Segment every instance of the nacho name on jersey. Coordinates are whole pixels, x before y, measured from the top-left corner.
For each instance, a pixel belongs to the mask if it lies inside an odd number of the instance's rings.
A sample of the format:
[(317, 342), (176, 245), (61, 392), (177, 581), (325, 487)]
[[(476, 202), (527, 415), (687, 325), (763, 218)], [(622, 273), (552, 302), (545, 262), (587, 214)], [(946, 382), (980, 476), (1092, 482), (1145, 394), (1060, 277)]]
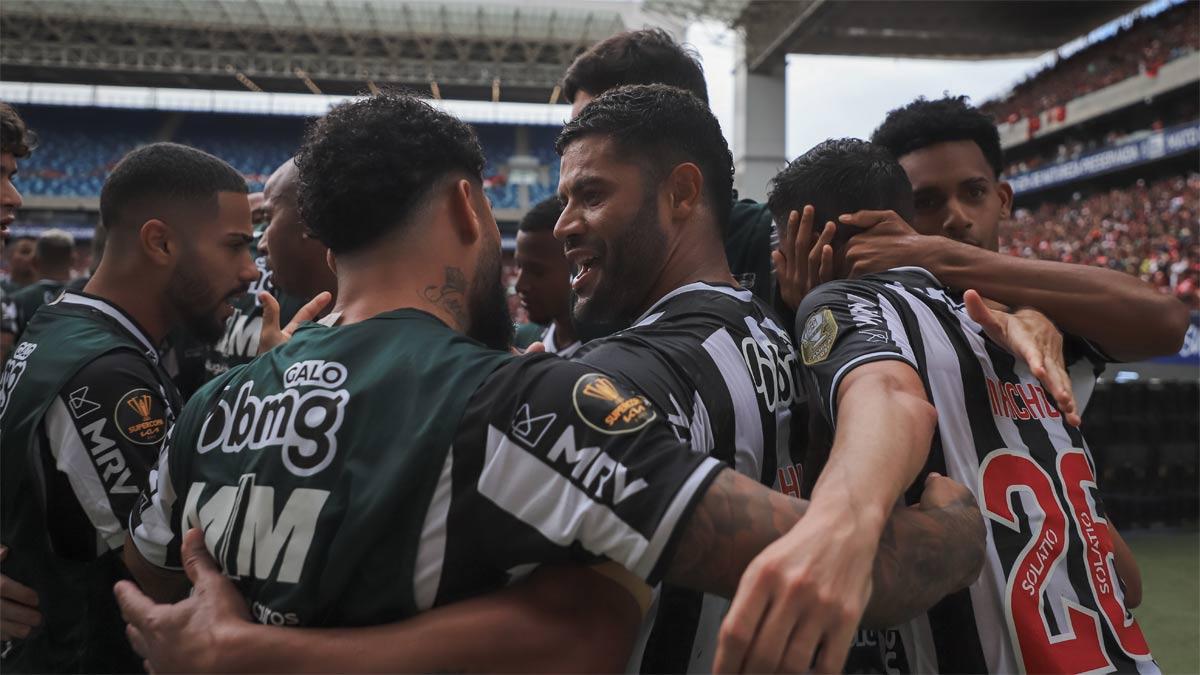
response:
[(337, 452), (337, 433), (343, 422), (350, 394), (343, 386), (349, 375), (346, 366), (334, 361), (308, 360), (295, 363), (284, 372), (284, 391), (261, 397), (253, 395), (254, 381), (250, 380), (240, 385), (231, 403), (224, 394), (201, 425), (197, 450), (202, 454), (218, 449), (226, 453), (237, 453), (247, 450), (279, 449), (284, 466), (296, 476), (312, 476), (329, 466)]

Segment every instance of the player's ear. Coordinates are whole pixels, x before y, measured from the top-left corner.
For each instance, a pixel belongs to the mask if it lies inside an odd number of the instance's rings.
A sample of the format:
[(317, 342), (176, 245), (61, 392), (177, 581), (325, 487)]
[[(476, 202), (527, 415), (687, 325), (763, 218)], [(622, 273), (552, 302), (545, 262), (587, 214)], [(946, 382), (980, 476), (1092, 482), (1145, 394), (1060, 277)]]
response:
[(665, 182), (668, 192), (669, 201), (668, 203), (673, 221), (688, 221), (700, 204), (703, 193), (704, 178), (700, 169), (695, 163), (685, 162), (676, 166), (672, 171)]
[(1006, 181), (1000, 181), (997, 185), (997, 191), (1001, 198), (1002, 218), (1006, 218), (1010, 217), (1013, 202), (1014, 192), (1011, 184)]
[(151, 219), (142, 224), (139, 230), (139, 240), (144, 254), (153, 262), (160, 265), (169, 265), (177, 252), (178, 243), (174, 240), (172, 230), (164, 222), (158, 219)]
[(450, 208), (455, 229), (461, 241), (465, 244), (474, 243), (482, 234), (483, 220), (481, 212), (481, 201), (487, 199), (482, 193), (482, 186), (477, 187), (469, 180), (460, 178), (454, 181), (450, 197)]

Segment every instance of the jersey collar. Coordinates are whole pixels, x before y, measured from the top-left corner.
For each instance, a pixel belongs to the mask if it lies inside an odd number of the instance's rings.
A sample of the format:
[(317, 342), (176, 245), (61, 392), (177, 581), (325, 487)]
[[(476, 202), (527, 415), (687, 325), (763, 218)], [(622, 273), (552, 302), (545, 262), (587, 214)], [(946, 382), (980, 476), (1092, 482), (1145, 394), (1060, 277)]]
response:
[(928, 278), (939, 286), (944, 286), (934, 274), (925, 268), (916, 266), (901, 266), (888, 269), (887, 272), (908, 272), (920, 274)]
[(76, 291), (66, 291), (50, 304), (81, 306), (90, 308), (100, 312), (114, 321), (145, 347), (147, 356), (156, 364), (159, 360), (158, 351), (153, 342), (136, 321), (117, 306), (102, 298)]
[(736, 289), (727, 285), (717, 285), (704, 282), (694, 282), (676, 288), (664, 295), (642, 314), (632, 325), (636, 325), (645, 320), (660, 307), (673, 298), (686, 293), (698, 291), (711, 291), (721, 293), (745, 302), (752, 302), (753, 293), (744, 289)]

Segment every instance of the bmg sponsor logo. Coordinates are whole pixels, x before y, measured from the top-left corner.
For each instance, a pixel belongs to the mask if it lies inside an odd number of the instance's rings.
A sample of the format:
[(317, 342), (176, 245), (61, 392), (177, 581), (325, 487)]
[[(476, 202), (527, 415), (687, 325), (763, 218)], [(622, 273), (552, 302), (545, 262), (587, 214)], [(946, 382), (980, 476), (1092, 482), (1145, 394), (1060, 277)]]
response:
[(201, 429), (198, 451), (203, 454), (219, 448), (222, 452), (233, 453), (247, 449), (256, 450), (279, 448), (285, 467), (296, 476), (311, 476), (328, 467), (337, 451), (337, 433), (343, 421), (349, 392), (339, 387), (346, 382), (348, 371), (344, 365), (332, 361), (311, 360), (293, 364), (284, 374), (285, 391), (261, 397), (253, 394), (254, 380), (244, 382), (231, 402), (224, 396), (205, 420)]

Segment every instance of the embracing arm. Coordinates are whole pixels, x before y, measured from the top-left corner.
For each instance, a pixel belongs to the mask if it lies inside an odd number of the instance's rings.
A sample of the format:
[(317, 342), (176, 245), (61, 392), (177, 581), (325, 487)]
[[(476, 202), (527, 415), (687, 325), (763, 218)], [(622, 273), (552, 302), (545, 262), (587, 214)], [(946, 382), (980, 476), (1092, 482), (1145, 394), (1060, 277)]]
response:
[(493, 593), (426, 612), (404, 622), (359, 628), (293, 629), (247, 624), (227, 636), (231, 670), (244, 672), (620, 672), (625, 670), (641, 619), (640, 609), (629, 594), (615, 581), (585, 567), (563, 566), (539, 569), (524, 582)]
[[(986, 297), (1014, 307), (1033, 307), (1044, 313), (1064, 331), (1084, 338), (1098, 345), (1114, 358), (1127, 361), (1176, 352), (1181, 347), (1189, 322), (1187, 307), (1169, 295), (1159, 293), (1148, 284), (1129, 274), (1093, 266), (1019, 258), (990, 251), (942, 237), (928, 237), (921, 263), (946, 285), (957, 288), (973, 288)], [(1120, 311), (1122, 321), (1112, 321), (1113, 311)]]
[[(128, 582), (119, 582), (115, 593), (129, 627), (130, 642), (156, 672), (620, 672), (625, 669), (642, 615), (638, 600), (649, 603), (649, 589), (629, 572), (609, 562), (595, 567), (561, 566), (539, 568), (527, 579), (502, 590), (426, 612), (407, 621), (357, 628), (298, 628), (269, 626), (252, 622), (244, 599), (231, 581), (223, 576), (206, 550), (199, 529), (187, 532), (180, 552), (194, 591), (175, 605), (157, 604)], [(172, 573), (157, 570), (144, 561), (130, 542), (127, 548), (138, 581), (152, 583), (142, 588), (165, 590), (155, 585)]]

